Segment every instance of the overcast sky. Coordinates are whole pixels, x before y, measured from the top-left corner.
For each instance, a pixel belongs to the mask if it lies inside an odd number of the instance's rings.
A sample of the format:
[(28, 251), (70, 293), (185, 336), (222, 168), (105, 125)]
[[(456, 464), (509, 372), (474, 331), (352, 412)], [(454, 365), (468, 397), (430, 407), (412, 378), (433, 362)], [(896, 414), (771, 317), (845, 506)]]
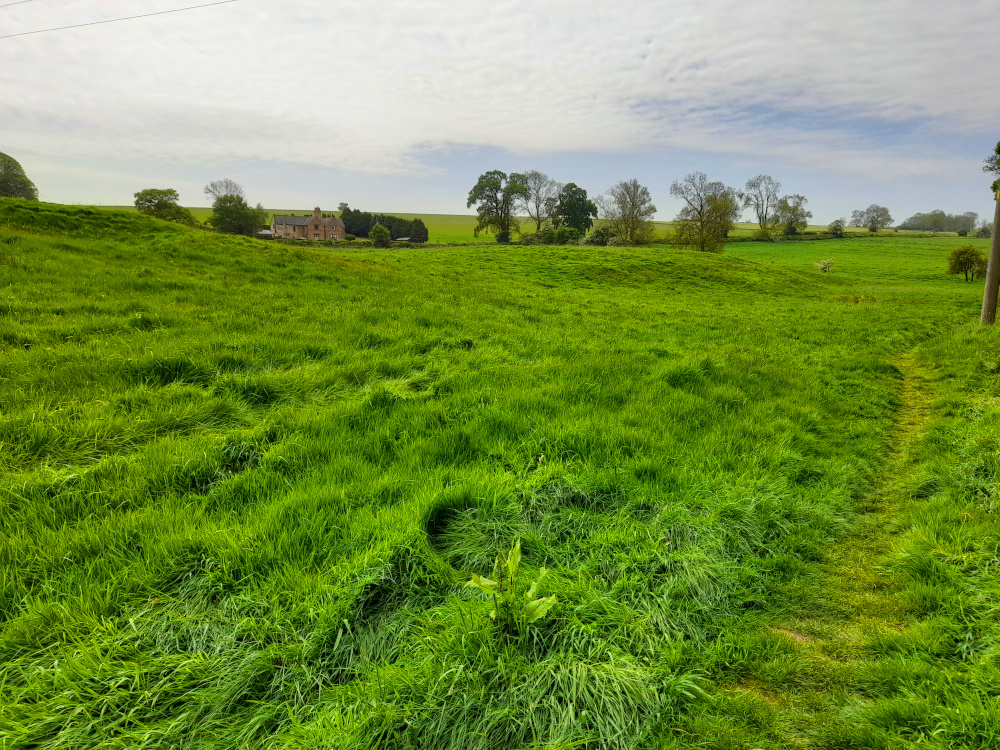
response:
[[(786, 193), (803, 193), (820, 224), (876, 202), (889, 207), (897, 222), (918, 211), (993, 213), (983, 161), (1000, 138), (1000, 6), (996, 0), (635, 0), (492, 0), (377, 0), (343, 3), (314, 0), (243, 0), (214, 7), (92, 27), (0, 39), (0, 150), (19, 160), (46, 200), (67, 203), (131, 204), (135, 190), (173, 186), (186, 206), (206, 205), (200, 186), (227, 176), (243, 183), (250, 199), (273, 208), (334, 208), (341, 200), (366, 210), (467, 213), (466, 195), (482, 171), (537, 169), (598, 194), (618, 180), (636, 177), (650, 188), (662, 220), (676, 215), (669, 184), (695, 169), (735, 186), (762, 172), (776, 177)], [(196, 5), (207, 0), (32, 0), (0, 8), (0, 36)]]

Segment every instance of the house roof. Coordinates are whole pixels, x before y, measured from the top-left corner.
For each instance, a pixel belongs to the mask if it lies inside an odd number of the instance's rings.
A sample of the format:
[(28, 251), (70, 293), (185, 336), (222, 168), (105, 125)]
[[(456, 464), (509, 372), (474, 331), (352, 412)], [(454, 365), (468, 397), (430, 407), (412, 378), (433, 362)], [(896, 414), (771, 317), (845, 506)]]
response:
[(297, 216), (275, 215), (274, 220), (276, 225), (307, 226), (313, 222), (314, 218), (313, 216)]

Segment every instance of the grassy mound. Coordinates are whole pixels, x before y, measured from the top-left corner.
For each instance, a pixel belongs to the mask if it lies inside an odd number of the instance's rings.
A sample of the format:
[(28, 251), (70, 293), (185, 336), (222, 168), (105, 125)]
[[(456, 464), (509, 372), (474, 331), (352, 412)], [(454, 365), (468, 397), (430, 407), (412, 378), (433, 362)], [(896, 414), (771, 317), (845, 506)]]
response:
[[(735, 258), (664, 249), (472, 247), (450, 249), (312, 251), (182, 229), (135, 216), (3, 202), (0, 231), (0, 556), (1, 739), (28, 747), (549, 748), (772, 747), (779, 736), (766, 702), (729, 688), (792, 659), (788, 639), (767, 630), (790, 584), (803, 581), (828, 544), (845, 533), (879, 469), (898, 400), (897, 354), (952, 327), (975, 303), (976, 289), (935, 272), (938, 250), (893, 243), (878, 254), (844, 244), (834, 276), (811, 271), (806, 250), (744, 244)], [(513, 627), (489, 616), (494, 603), (464, 584), (473, 575), (489, 576), (519, 539), (523, 550), (518, 593), (548, 568), (536, 594), (559, 599), (545, 618)]]

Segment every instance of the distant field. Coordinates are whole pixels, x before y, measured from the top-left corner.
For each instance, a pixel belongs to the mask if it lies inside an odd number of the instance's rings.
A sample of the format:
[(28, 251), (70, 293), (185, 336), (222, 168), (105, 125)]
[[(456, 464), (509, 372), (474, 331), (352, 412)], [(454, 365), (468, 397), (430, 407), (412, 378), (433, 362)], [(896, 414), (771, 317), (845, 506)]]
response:
[[(389, 214), (408, 219), (421, 218), (427, 227), (429, 234), (429, 242), (433, 244), (490, 244), (496, 242), (492, 234), (483, 234), (478, 237), (473, 236), (478, 217), (471, 215), (447, 215), (441, 214), (385, 212)], [(734, 237), (751, 236), (756, 228), (756, 224), (740, 223), (730, 235)], [(311, 215), (312, 209), (266, 209), (271, 214)], [(198, 221), (204, 222), (211, 214), (211, 208), (188, 208)], [(654, 222), (657, 233), (662, 234), (671, 226), (671, 222)], [(868, 230), (859, 228), (847, 228), (846, 233), (868, 236)], [(828, 228), (822, 225), (810, 225), (806, 231), (824, 232)], [(533, 228), (533, 222), (524, 218), (521, 228), (526, 231)], [(895, 235), (926, 234), (921, 232), (911, 232), (905, 230), (898, 232), (890, 232)], [(134, 205), (121, 207), (107, 207), (118, 210), (135, 211)], [(943, 237), (950, 236), (954, 237), (956, 233), (939, 233)], [(328, 212), (339, 216), (338, 211)]]
[[(1000, 331), (976, 325), (982, 286), (944, 273), (955, 238), (732, 244), (722, 256), (660, 246), (636, 248), (459, 246), (416, 249), (290, 246), (180, 227), (129, 213), (0, 200), (0, 749), (375, 750), (980, 750), (1000, 738), (997, 499), (1000, 495)], [(499, 605), (467, 581), (503, 574), (515, 593)], [(532, 596), (558, 598), (544, 618), (529, 620)], [(513, 577), (497, 568), (519, 540), (523, 557)], [(823, 275), (812, 263), (831, 256), (835, 271)]]

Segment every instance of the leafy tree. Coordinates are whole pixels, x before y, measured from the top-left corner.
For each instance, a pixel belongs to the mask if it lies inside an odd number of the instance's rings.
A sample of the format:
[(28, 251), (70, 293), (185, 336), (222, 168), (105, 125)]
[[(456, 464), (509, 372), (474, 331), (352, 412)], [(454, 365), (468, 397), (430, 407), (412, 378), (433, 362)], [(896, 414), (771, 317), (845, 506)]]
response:
[(474, 236), (478, 236), (482, 231), (495, 233), (498, 243), (509, 243), (511, 232), (520, 232), (519, 222), (513, 215), (514, 208), (529, 195), (530, 190), (523, 174), (513, 173), (509, 176), (502, 171), (494, 170), (481, 175), (476, 184), (470, 191), (468, 196), (467, 207), (477, 206), (478, 223), (474, 230)]
[(342, 213), (350, 209), (347, 202), (342, 202), (338, 204), (338, 211)]
[(540, 231), (544, 223), (552, 217), (555, 213), (562, 185), (541, 172), (532, 170), (524, 173), (524, 179), (529, 192), (520, 199), (519, 204), (536, 225), (536, 232)]
[(984, 221), (982, 223), (976, 231), (974, 236), (977, 238), (983, 238), (988, 239), (992, 237), (992, 225)]
[(808, 201), (804, 196), (797, 194), (781, 197), (774, 208), (774, 222), (784, 235), (794, 235), (808, 226), (808, 219), (812, 217), (812, 213), (804, 208)]
[(20, 198), (35, 201), (39, 198), (37, 188), (27, 176), (19, 163), (12, 157), (0, 152), (0, 197), (7, 197)]
[(373, 246), (379, 248), (387, 248), (391, 246), (392, 238), (388, 228), (377, 222), (369, 232), (369, 239), (371, 239)]
[(555, 213), (560, 218), (562, 223), (583, 233), (589, 230), (593, 224), (592, 220), (598, 216), (598, 206), (588, 198), (587, 191), (573, 183), (567, 183), (559, 192)]
[(969, 281), (969, 276), (983, 278), (986, 274), (986, 256), (971, 245), (964, 245), (954, 249), (948, 257), (948, 273), (953, 274), (965, 273), (965, 281)]
[(836, 238), (843, 238), (845, 235), (845, 218), (838, 218), (831, 223), (828, 228), (829, 232)]
[(204, 186), (203, 191), (208, 199), (214, 202), (219, 198), (225, 196), (234, 196), (245, 199), (245, 193), (243, 187), (228, 177), (224, 179), (213, 181)]
[(190, 225), (194, 225), (196, 221), (189, 210), (178, 205), (179, 194), (174, 189), (145, 189), (134, 194), (136, 208), (140, 213), (164, 220)]
[(866, 209), (853, 211), (850, 226), (857, 227), (866, 227), (873, 234), (881, 229), (890, 226), (893, 220), (889, 211), (887, 208), (876, 204), (872, 204)]
[(984, 162), (983, 171), (992, 174), (997, 175), (997, 179), (991, 184), (991, 189), (995, 195), (1000, 192), (1000, 142), (998, 142), (994, 150), (994, 153), (987, 158)]
[(759, 228), (760, 233), (767, 234), (774, 223), (775, 211), (778, 205), (781, 184), (768, 175), (759, 175), (747, 181), (743, 195), (744, 207), (752, 209), (755, 215)]
[(207, 220), (214, 228), (223, 233), (253, 236), (268, 224), (268, 212), (259, 204), (255, 207), (250, 207), (242, 196), (231, 194), (224, 194), (215, 199), (213, 203), (213, 215)]
[(415, 243), (423, 243), (427, 242), (429, 238), (429, 234), (428, 230), (423, 222), (420, 218), (417, 218), (412, 221), (412, 225), (410, 235), (411, 241)]
[(638, 244), (650, 241), (653, 233), (652, 219), (656, 211), (648, 189), (634, 178), (627, 181), (619, 181), (597, 200), (600, 218), (604, 220), (604, 225), (618, 241), (624, 244)]
[(670, 190), (671, 196), (682, 201), (684, 205), (677, 217), (677, 227), (674, 240), (679, 244), (692, 246), (704, 252), (723, 252), (725, 240), (742, 211), (743, 200), (738, 192), (720, 182), (711, 182), (703, 172), (695, 172), (687, 175), (682, 181), (673, 182)]

